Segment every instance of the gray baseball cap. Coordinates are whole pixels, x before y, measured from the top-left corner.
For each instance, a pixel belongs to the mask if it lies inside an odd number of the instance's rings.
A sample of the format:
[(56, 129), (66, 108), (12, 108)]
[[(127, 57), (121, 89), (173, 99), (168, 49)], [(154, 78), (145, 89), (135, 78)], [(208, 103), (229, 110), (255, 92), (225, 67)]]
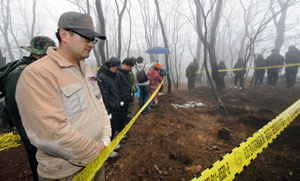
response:
[(59, 19), (58, 26), (59, 29), (71, 29), (75, 32), (85, 37), (92, 38), (98, 38), (104, 40), (106, 39), (106, 36), (100, 34), (94, 31), (94, 27), (93, 22), (91, 17), (87, 14), (76, 12), (66, 12), (62, 14)]

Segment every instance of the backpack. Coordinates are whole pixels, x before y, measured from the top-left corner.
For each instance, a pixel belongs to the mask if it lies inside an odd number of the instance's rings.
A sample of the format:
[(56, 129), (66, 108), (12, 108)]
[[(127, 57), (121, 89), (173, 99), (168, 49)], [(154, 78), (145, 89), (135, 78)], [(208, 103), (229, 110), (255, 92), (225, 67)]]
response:
[(19, 60), (17, 60), (12, 62), (11, 62), (5, 65), (0, 68), (0, 90), (1, 94), (0, 95), (0, 99), (5, 96), (5, 81), (9, 73), (15, 69), (16, 68), (25, 63)]
[[(19, 60), (8, 63), (0, 68), (0, 90), (1, 94), (0, 95), (0, 99), (4, 97), (5, 95), (5, 85), (6, 79), (10, 72), (17, 68), (23, 69), (28, 65), (23, 63), (25, 62)], [(2, 118), (2, 121), (0, 125), (0, 130), (6, 132), (13, 131), (15, 135), (16, 133), (16, 131), (13, 124), (11, 116), (9, 112), (8, 106), (4, 104), (5, 105), (0, 105), (0, 118)]]
[(8, 107), (5, 105), (1, 105), (0, 108), (0, 116), (2, 119), (0, 126), (1, 133), (2, 132), (9, 132), (13, 131), (15, 135), (16, 131), (14, 127), (14, 123), (13, 125), (12, 119), (9, 112)]
[(143, 69), (139, 71), (135, 66), (135, 68), (137, 72), (136, 74), (136, 78), (139, 83), (143, 83), (147, 81), (148, 81), (148, 75), (147, 77), (146, 73), (144, 69), (145, 69), (145, 64), (143, 68)]

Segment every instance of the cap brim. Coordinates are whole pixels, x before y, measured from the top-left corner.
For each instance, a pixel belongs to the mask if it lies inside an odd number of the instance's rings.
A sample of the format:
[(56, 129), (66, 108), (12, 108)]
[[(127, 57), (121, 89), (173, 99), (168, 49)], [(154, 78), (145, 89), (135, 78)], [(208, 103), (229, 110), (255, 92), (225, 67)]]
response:
[(27, 46), (21, 46), (19, 47), (31, 53), (38, 55), (42, 55), (46, 53), (44, 50), (40, 50), (33, 48), (35, 47)]
[(89, 38), (98, 38), (104, 40), (106, 40), (106, 36), (102, 35), (98, 33), (93, 30), (89, 29), (83, 29), (73, 28), (71, 29), (79, 34)]

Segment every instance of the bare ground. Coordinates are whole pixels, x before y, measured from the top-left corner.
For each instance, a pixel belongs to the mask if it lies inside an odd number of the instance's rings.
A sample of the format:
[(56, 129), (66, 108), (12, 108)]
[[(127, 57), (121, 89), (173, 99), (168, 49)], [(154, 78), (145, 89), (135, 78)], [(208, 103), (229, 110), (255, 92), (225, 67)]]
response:
[[(160, 96), (159, 103), (153, 107), (153, 112), (141, 115), (128, 133), (128, 140), (122, 140), (119, 158), (109, 160), (105, 163), (107, 180), (141, 180), (145, 181), (160, 180), (190, 180), (196, 176), (255, 132), (300, 98), (300, 88), (288, 89), (281, 85), (277, 87), (262, 86), (258, 87), (251, 87), (242, 92), (228, 87), (221, 95), (222, 99), (228, 110), (228, 115), (218, 109), (210, 88), (200, 87), (191, 92), (184, 90)], [(238, 176), (235, 180), (300, 180), (300, 124), (298, 116), (281, 135)], [(26, 153), (23, 146), (6, 151), (0, 152), (0, 180), (31, 180), (31, 172), (28, 165)], [(175, 109), (170, 104), (183, 104), (189, 101), (201, 102), (207, 106), (186, 109), (182, 108)], [(222, 127), (230, 131), (230, 140), (218, 138), (218, 132)]]

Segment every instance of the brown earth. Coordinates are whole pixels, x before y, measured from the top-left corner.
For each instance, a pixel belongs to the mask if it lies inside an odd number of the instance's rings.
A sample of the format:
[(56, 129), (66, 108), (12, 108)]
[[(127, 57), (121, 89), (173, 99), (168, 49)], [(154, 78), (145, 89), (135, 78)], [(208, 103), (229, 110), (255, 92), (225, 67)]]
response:
[[(209, 88), (200, 87), (191, 92), (184, 90), (160, 96), (159, 104), (152, 106), (153, 112), (141, 115), (128, 133), (128, 140), (122, 140), (118, 158), (110, 159), (105, 163), (107, 180), (141, 180), (145, 181), (160, 180), (190, 180), (196, 176), (255, 132), (300, 98), (300, 88), (288, 89), (281, 85), (277, 87), (264, 86), (247, 88), (244, 92), (229, 87), (222, 93), (221, 97), (228, 110), (228, 115), (217, 109), (217, 104)], [(300, 180), (300, 123), (298, 116), (276, 140), (246, 168), (241, 174), (237, 176), (236, 180)], [(30, 170), (27, 161), (26, 153), (23, 146), (6, 151), (0, 152), (0, 180), (30, 180)], [(201, 102), (207, 106), (200, 107), (175, 109), (171, 104), (184, 104), (189, 101)], [(230, 132), (230, 139), (222, 139), (218, 137), (218, 132), (222, 127)]]

